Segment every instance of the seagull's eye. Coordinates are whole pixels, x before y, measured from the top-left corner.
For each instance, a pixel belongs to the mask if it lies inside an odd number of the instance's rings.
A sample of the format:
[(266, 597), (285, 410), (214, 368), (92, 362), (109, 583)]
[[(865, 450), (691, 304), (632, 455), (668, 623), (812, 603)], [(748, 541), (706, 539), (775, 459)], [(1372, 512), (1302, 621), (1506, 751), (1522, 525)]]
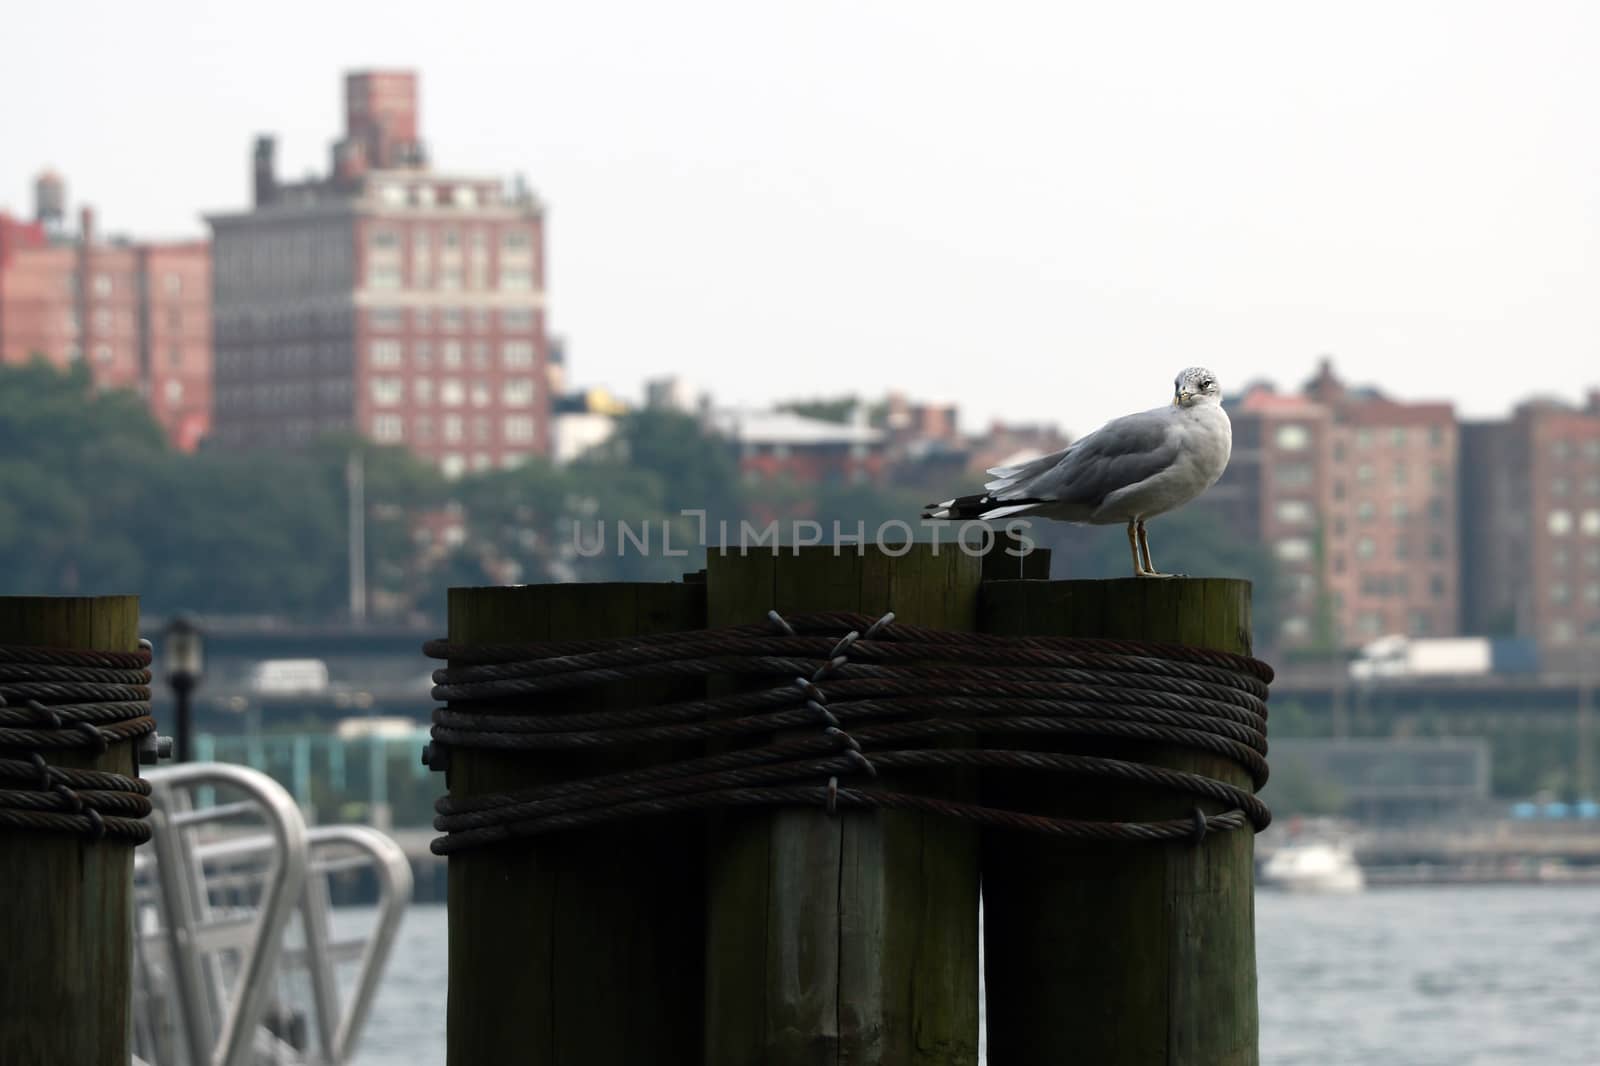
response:
[(1203, 390), (1208, 390), (1213, 387), (1214, 383), (1211, 379), (1205, 379), (1200, 382), (1200, 388)]

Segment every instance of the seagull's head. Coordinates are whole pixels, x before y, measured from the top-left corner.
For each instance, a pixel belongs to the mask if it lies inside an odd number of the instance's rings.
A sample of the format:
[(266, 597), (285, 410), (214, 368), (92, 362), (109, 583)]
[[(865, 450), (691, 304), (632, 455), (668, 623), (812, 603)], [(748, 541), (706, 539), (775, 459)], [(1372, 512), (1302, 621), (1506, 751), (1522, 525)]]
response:
[(1216, 405), (1222, 403), (1221, 389), (1215, 374), (1203, 367), (1189, 367), (1179, 372), (1175, 380), (1175, 389), (1172, 403), (1176, 406), (1191, 407), (1206, 404)]

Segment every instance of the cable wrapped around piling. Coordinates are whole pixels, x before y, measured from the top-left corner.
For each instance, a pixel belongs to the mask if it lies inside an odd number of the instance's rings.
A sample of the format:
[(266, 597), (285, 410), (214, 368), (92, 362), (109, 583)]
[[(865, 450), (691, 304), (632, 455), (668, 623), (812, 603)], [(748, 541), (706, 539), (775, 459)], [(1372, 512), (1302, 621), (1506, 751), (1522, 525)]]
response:
[(0, 645), (0, 828), (64, 833), (142, 843), (150, 838), (151, 830), (145, 819), (151, 811), (149, 784), (138, 778), (110, 772), (66, 768), (47, 764), (43, 751), (80, 750), (103, 753), (112, 743), (143, 738), (157, 728), (150, 712), (151, 648), (143, 642), (139, 651), (127, 653)]
[[(1003, 636), (928, 629), (850, 613), (818, 613), (785, 619), (773, 612), (765, 624), (607, 640), (482, 646), (429, 642), (423, 651), (452, 665), (435, 671), (433, 697), (450, 705), (435, 710), (427, 764), (442, 769), (451, 747), (537, 753), (591, 751), (703, 741), (707, 754), (512, 792), (436, 801), (437, 853), (627, 818), (734, 806), (795, 805), (913, 810), (1077, 840), (1202, 840), (1207, 833), (1269, 824), (1270, 813), (1253, 792), (1203, 775), (1102, 756), (994, 746), (1025, 735), (1155, 743), (1218, 755), (1245, 769), (1257, 791), (1267, 781), (1266, 702), (1272, 669), (1260, 660), (1203, 649), (1149, 642)], [(1222, 812), (1154, 822), (1086, 821), (1013, 811), (873, 784), (880, 771), (901, 771), (960, 767), (1049, 772), (1173, 792), (1222, 805)], [(594, 687), (628, 680), (734, 678), (740, 692), (615, 711), (540, 710), (544, 696), (566, 701)]]

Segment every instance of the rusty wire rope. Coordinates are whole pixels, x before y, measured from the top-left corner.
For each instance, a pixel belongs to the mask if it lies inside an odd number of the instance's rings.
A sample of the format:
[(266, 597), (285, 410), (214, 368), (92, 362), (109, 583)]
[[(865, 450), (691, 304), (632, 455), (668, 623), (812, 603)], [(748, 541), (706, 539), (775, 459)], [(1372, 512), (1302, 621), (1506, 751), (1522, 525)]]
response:
[[(511, 792), (436, 801), (434, 853), (635, 817), (740, 806), (781, 805), (907, 809), (1078, 840), (1201, 840), (1206, 833), (1269, 824), (1271, 814), (1252, 791), (1198, 774), (1104, 756), (996, 747), (1024, 735), (1157, 743), (1220, 756), (1245, 769), (1257, 791), (1267, 781), (1266, 702), (1272, 669), (1255, 658), (1151, 642), (1003, 636), (934, 630), (851, 613), (817, 613), (786, 619), (771, 611), (767, 624), (616, 639), (472, 647), (431, 640), (423, 651), (451, 664), (435, 671), (433, 730), (424, 761), (439, 770), (452, 747), (537, 753), (600, 751), (700, 742), (725, 750)], [(1073, 820), (904, 791), (908, 771), (960, 767), (1040, 771), (1183, 794), (1222, 805), (1223, 812), (1152, 822)], [(713, 678), (735, 678), (745, 691), (651, 706), (572, 711), (572, 700), (596, 686), (649, 679)], [(881, 770), (894, 772), (896, 788), (871, 783)], [(564, 703), (554, 710), (538, 708), (545, 697)], [(969, 745), (933, 747), (945, 737)]]
[(141, 843), (149, 839), (150, 785), (139, 778), (110, 772), (67, 768), (47, 764), (43, 750), (104, 752), (112, 743), (143, 738), (156, 730), (150, 711), (151, 650), (143, 640), (139, 651), (127, 653), (0, 645), (0, 827), (71, 834)]

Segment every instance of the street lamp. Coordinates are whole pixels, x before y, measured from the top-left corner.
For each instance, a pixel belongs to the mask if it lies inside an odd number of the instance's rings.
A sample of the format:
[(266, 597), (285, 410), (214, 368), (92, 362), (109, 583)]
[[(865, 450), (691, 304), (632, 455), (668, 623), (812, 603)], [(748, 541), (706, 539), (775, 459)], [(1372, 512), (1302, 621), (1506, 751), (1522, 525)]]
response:
[(174, 693), (176, 704), (176, 762), (188, 762), (191, 758), (191, 722), (190, 695), (201, 679), (203, 664), (203, 635), (200, 629), (184, 615), (176, 615), (169, 622), (164, 631), (163, 654), (168, 683)]

